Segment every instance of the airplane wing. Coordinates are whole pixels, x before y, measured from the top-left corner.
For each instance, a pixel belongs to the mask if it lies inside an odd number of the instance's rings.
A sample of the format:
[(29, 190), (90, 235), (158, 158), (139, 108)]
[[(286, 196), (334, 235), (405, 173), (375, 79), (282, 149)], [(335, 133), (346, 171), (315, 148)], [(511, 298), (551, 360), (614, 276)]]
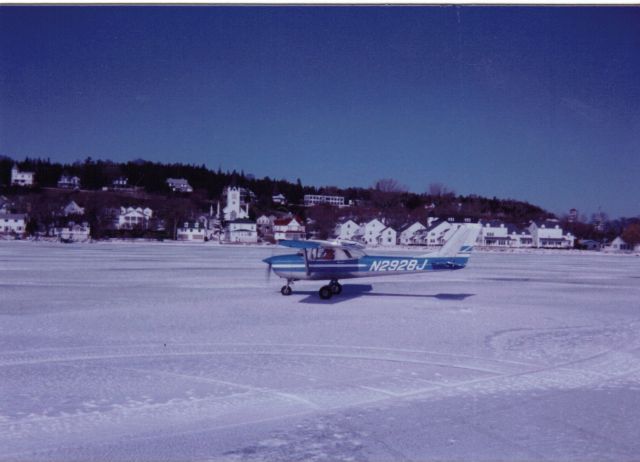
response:
[(278, 240), (278, 244), (286, 247), (302, 249), (311, 249), (323, 247), (322, 246), (319, 241), (305, 240)]
[(328, 248), (341, 249), (364, 249), (365, 247), (359, 243), (351, 241), (342, 241), (338, 240), (334, 241), (318, 240), (279, 240), (278, 244), (286, 247), (302, 249)]

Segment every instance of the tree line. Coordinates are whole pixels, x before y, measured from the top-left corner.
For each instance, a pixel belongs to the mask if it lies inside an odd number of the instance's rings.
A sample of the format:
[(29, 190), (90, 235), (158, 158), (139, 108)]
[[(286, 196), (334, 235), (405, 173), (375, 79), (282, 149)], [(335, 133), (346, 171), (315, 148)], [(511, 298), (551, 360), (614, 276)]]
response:
[[(484, 197), (476, 195), (458, 195), (451, 189), (441, 183), (433, 182), (426, 185), (424, 192), (414, 193), (394, 179), (382, 178), (368, 188), (355, 187), (345, 188), (303, 185), (300, 179), (294, 182), (267, 177), (259, 178), (245, 172), (214, 170), (205, 166), (180, 163), (166, 164), (139, 159), (120, 163), (107, 160), (95, 160), (90, 157), (73, 163), (53, 162), (49, 159), (29, 158), (17, 162), (8, 157), (0, 157), (0, 186), (5, 193), (22, 197), (19, 202), (27, 202), (32, 215), (44, 221), (52, 221), (53, 210), (70, 197), (75, 197), (88, 208), (88, 215), (97, 235), (108, 220), (100, 210), (121, 205), (144, 205), (149, 207), (170, 226), (195, 217), (221, 198), (224, 188), (230, 185), (247, 188), (255, 193), (256, 199), (250, 210), (253, 219), (263, 213), (290, 212), (303, 218), (310, 218), (309, 230), (319, 237), (329, 237), (337, 221), (350, 218), (356, 222), (385, 217), (386, 224), (396, 229), (415, 221), (425, 221), (428, 216), (498, 220), (524, 227), (532, 220), (542, 220), (556, 217), (542, 208), (524, 201)], [(569, 222), (565, 216), (562, 225), (579, 238), (602, 239), (621, 234), (628, 223), (623, 220), (608, 222), (605, 230), (595, 230), (592, 225), (582, 222)], [(353, 206), (342, 209), (326, 206), (306, 208), (301, 206), (305, 194), (341, 195)], [(10, 187), (11, 168), (15, 163), (21, 171), (34, 171), (37, 186), (29, 191)], [(81, 178), (81, 192), (44, 192), (46, 188), (55, 188), (62, 174)], [(133, 196), (116, 192), (96, 194), (119, 177), (127, 177), (129, 185), (141, 192)], [(185, 178), (194, 189), (194, 193), (189, 195), (172, 194), (166, 183), (167, 178)], [(272, 195), (283, 194), (289, 203), (286, 207), (272, 203)], [(47, 199), (37, 201), (38, 195)]]

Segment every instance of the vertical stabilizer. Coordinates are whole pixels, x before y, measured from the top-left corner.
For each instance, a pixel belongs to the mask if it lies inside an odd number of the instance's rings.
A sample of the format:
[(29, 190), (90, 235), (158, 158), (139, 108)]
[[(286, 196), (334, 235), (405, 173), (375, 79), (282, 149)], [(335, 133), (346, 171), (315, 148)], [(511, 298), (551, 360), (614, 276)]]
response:
[(478, 224), (463, 224), (458, 229), (437, 253), (437, 256), (442, 257), (454, 257), (463, 254), (467, 254), (471, 252), (481, 229)]

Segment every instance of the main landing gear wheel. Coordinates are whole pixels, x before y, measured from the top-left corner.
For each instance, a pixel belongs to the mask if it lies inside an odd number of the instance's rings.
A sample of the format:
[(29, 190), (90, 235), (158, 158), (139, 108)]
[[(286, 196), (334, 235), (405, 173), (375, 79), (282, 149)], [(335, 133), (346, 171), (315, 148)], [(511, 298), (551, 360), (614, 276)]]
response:
[(331, 282), (330, 287), (333, 294), (336, 295), (340, 294), (342, 291), (342, 285), (335, 281), (336, 282)]
[(292, 291), (291, 287), (287, 285), (286, 285), (282, 287), (281, 290), (282, 295), (287, 296), (291, 295)]
[(331, 298), (333, 294), (333, 291), (331, 286), (324, 286), (320, 288), (319, 293), (320, 298), (325, 300)]

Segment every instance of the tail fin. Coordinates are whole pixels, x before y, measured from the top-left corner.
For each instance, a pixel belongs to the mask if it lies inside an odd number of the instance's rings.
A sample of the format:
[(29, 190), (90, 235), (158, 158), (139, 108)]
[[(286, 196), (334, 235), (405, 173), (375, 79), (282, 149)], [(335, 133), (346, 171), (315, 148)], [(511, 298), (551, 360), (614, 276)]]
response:
[(479, 225), (475, 224), (464, 224), (458, 228), (444, 245), (437, 253), (437, 256), (442, 257), (454, 257), (463, 254), (467, 254), (471, 252), (481, 229)]

